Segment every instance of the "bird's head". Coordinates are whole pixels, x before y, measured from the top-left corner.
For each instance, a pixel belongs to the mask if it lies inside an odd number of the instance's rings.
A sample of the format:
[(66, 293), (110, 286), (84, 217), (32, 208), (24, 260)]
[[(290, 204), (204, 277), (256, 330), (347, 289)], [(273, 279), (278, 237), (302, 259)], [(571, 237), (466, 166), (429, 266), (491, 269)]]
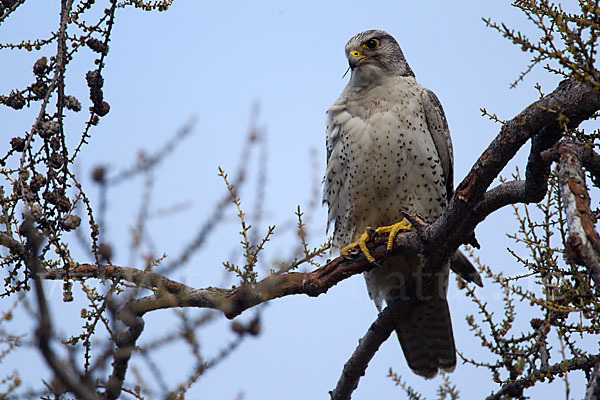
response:
[(385, 31), (377, 30), (369, 30), (360, 33), (351, 38), (347, 43), (345, 47), (345, 51), (349, 62), (349, 69), (351, 69), (354, 77), (355, 72), (368, 75), (387, 75), (414, 76), (413, 72), (409, 66), (398, 44), (394, 38)]

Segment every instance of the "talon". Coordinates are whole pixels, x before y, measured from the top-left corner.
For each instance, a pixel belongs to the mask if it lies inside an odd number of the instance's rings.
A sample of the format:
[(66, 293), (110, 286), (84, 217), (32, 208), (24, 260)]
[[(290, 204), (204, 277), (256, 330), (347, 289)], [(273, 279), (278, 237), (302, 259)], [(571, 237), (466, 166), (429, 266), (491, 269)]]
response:
[(370, 240), (372, 228), (368, 227), (362, 234), (358, 241), (350, 244), (342, 249), (341, 248), (340, 254), (345, 257), (349, 256), (350, 250), (358, 246), (366, 258), (370, 263), (375, 263), (375, 259), (370, 253), (366, 245), (366, 241)]
[(396, 236), (400, 231), (409, 231), (413, 229), (411, 224), (405, 219), (390, 226), (386, 226), (377, 228), (376, 233), (389, 233), (386, 249), (386, 257), (390, 253), (393, 248), (393, 244)]
[(369, 226), (367, 226), (365, 230), (365, 233), (369, 232), (369, 239), (367, 240), (373, 241), (376, 237), (378, 233), (377, 229), (375, 229)]
[(369, 235), (366, 230), (361, 236), (361, 237), (358, 242), (360, 249), (370, 263), (375, 263), (375, 259), (370, 253), (366, 245), (367, 240), (370, 240), (370, 235)]

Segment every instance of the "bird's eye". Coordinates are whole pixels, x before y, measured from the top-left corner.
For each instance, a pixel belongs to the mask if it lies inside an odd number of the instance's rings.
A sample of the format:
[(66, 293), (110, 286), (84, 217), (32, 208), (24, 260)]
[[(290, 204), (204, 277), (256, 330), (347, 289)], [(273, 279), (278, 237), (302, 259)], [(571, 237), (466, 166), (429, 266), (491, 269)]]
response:
[(378, 39), (374, 38), (367, 41), (363, 44), (363, 48), (371, 50), (373, 50), (379, 47), (380, 42)]

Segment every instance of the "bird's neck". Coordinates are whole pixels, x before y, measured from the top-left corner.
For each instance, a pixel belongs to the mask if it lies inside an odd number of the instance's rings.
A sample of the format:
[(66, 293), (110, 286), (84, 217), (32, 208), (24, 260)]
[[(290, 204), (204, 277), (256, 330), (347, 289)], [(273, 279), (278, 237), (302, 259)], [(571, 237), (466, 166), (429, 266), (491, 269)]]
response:
[(353, 69), (350, 80), (349, 85), (357, 90), (363, 90), (367, 88), (373, 88), (382, 84), (388, 81), (397, 77), (398, 75), (385, 70), (385, 72), (380, 69), (370, 68), (358, 68), (354, 70)]

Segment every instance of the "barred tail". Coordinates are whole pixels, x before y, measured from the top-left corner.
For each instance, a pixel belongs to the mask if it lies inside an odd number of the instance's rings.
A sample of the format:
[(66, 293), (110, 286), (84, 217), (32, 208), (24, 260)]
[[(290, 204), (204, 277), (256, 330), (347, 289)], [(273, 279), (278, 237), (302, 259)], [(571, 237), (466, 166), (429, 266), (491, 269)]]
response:
[(454, 370), (456, 363), (456, 353), (448, 304), (446, 298), (434, 297), (418, 304), (411, 312), (407, 319), (402, 321), (396, 329), (397, 334), (406, 359), (409, 366), (416, 374), (429, 379), (434, 377), (440, 369), (450, 372)]

